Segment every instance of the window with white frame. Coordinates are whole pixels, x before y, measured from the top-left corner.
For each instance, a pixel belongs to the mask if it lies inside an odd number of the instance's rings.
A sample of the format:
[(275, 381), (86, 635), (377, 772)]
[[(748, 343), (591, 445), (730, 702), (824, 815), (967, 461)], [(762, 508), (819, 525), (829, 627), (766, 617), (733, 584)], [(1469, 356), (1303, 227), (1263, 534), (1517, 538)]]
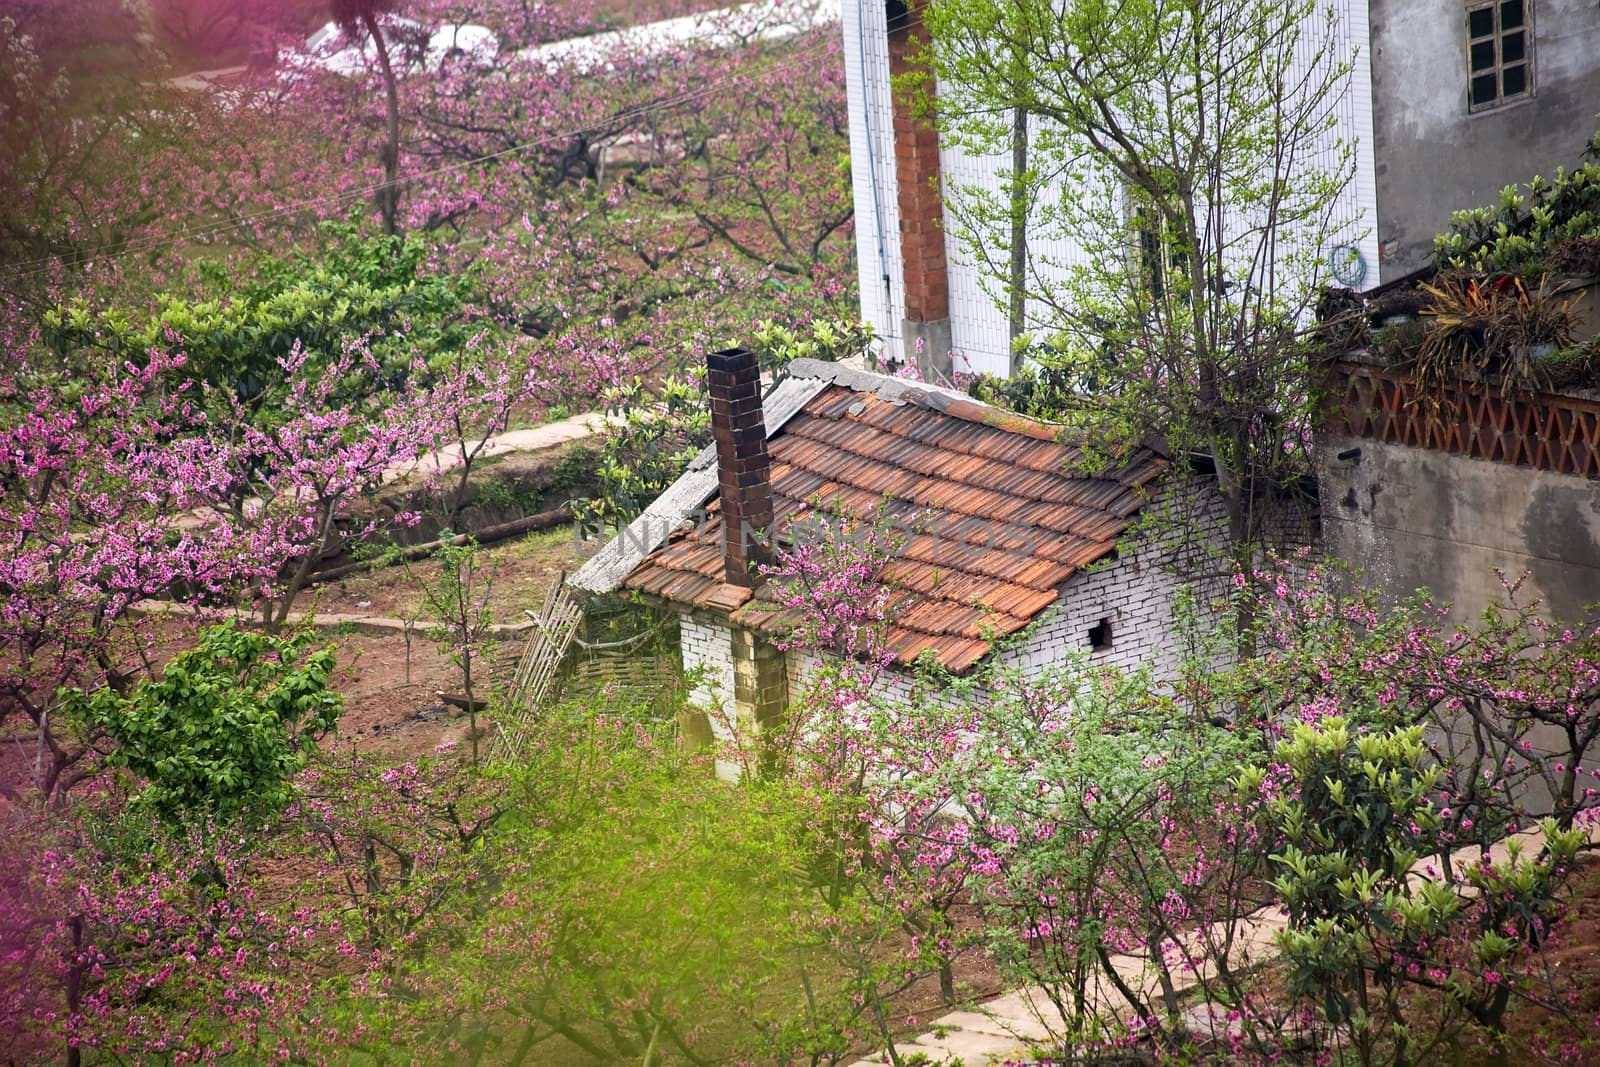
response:
[(1533, 90), (1532, 41), (1532, 0), (1493, 0), (1487, 3), (1471, 3), (1466, 10), (1469, 66), (1469, 110), (1479, 111), (1518, 101), (1531, 95)]

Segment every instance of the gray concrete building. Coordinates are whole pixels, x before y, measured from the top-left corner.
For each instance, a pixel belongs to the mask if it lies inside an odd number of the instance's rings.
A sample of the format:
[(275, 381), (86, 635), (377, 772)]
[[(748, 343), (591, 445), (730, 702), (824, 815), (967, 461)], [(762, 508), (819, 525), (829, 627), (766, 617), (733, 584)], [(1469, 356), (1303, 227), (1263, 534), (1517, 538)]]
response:
[(1386, 282), (1429, 264), (1435, 235), (1445, 229), (1452, 211), (1493, 203), (1501, 188), (1581, 162), (1584, 145), (1596, 131), (1600, 100), (1600, 6), (1592, 0), (1368, 0), (1374, 173), (1380, 282)]
[(1349, 354), (1329, 369), (1328, 412), (1316, 449), (1325, 552), (1358, 568), (1358, 578), (1396, 599), (1425, 588), (1463, 621), (1506, 599), (1503, 581), (1519, 585), (1518, 603), (1538, 602), (1547, 617), (1576, 623), (1600, 602), (1600, 394), (1589, 392), (1504, 395), (1493, 385), (1463, 380), (1426, 396), (1408, 375), (1373, 362), (1360, 352)]

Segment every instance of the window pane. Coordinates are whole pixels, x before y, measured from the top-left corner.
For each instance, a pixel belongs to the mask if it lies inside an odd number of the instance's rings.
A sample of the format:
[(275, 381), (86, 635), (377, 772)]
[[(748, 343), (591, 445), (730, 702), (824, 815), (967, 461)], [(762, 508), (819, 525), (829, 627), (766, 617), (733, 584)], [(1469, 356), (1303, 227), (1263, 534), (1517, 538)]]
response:
[[(1501, 48), (1501, 60), (1505, 63), (1517, 62), (1523, 60), (1525, 56), (1525, 38), (1521, 30), (1513, 33), (1506, 34), (1502, 39)], [(1479, 69), (1475, 64), (1474, 69)]]
[(1523, 94), (1527, 88), (1526, 65), (1518, 65), (1506, 68), (1503, 72), (1503, 95), (1507, 97)]
[(1516, 29), (1522, 26), (1524, 21), (1523, 0), (1505, 0), (1500, 5), (1501, 29), (1506, 30)]
[(1495, 53), (1494, 44), (1492, 40), (1474, 43), (1471, 47), (1470, 58), (1470, 70), (1474, 73), (1487, 70), (1493, 67), (1495, 63)]
[(1470, 99), (1472, 105), (1477, 106), (1492, 103), (1496, 100), (1496, 79), (1493, 73), (1472, 78)]
[(1490, 36), (1494, 31), (1493, 12), (1492, 7), (1485, 7), (1469, 12), (1469, 36), (1474, 38)]

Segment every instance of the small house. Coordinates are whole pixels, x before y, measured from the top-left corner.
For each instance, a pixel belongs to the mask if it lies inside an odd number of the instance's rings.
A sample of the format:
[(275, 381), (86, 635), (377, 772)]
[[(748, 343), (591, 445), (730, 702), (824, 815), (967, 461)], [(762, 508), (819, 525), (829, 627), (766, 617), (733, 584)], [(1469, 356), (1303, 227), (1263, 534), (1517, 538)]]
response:
[[(813, 360), (797, 360), (765, 397), (755, 354), (733, 349), (709, 357), (709, 387), (715, 441), (663, 495), (575, 574), (570, 583), (585, 594), (631, 591), (679, 614), (683, 668), (700, 673), (695, 703), (733, 711), (741, 721), (763, 725), (784, 713), (815, 655), (778, 648), (787, 621), (773, 603), (760, 569), (769, 551), (812, 512), (855, 517), (878, 514), (904, 533), (901, 545), (879, 573), (897, 597), (885, 623), (892, 659), (887, 686), (910, 686), (910, 665), (929, 660), (953, 674), (967, 673), (994, 654), (1028, 669), (1040, 669), (1079, 653), (1106, 665), (1167, 664), (1175, 654), (1174, 606), (1181, 588), (1199, 573), (1211, 574), (1225, 523), (1209, 479), (1183, 474), (1159, 441), (1148, 440), (1108, 461), (1090, 461), (1091, 450), (1057, 427), (1002, 411), (951, 390)], [(1141, 522), (1166, 506), (1184, 509), (1182, 522)]]

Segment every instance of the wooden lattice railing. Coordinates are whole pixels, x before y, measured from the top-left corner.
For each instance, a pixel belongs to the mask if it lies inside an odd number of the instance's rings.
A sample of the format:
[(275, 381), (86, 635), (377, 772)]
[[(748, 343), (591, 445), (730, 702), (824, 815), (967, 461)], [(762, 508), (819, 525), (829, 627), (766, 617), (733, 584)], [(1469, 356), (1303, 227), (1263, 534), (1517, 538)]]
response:
[(498, 761), (515, 759), (526, 739), (533, 719), (558, 688), (561, 666), (582, 622), (583, 610), (567, 589), (564, 572), (558, 577), (539, 614), (526, 613), (534, 625), (506, 694), (499, 730), (491, 746), (491, 758)]
[(1342, 361), (1329, 368), (1324, 425), (1329, 431), (1513, 465), (1600, 479), (1600, 402), (1559, 394), (1522, 392), (1503, 397), (1494, 387), (1467, 380), (1424, 389), (1403, 375), (1384, 368)]

